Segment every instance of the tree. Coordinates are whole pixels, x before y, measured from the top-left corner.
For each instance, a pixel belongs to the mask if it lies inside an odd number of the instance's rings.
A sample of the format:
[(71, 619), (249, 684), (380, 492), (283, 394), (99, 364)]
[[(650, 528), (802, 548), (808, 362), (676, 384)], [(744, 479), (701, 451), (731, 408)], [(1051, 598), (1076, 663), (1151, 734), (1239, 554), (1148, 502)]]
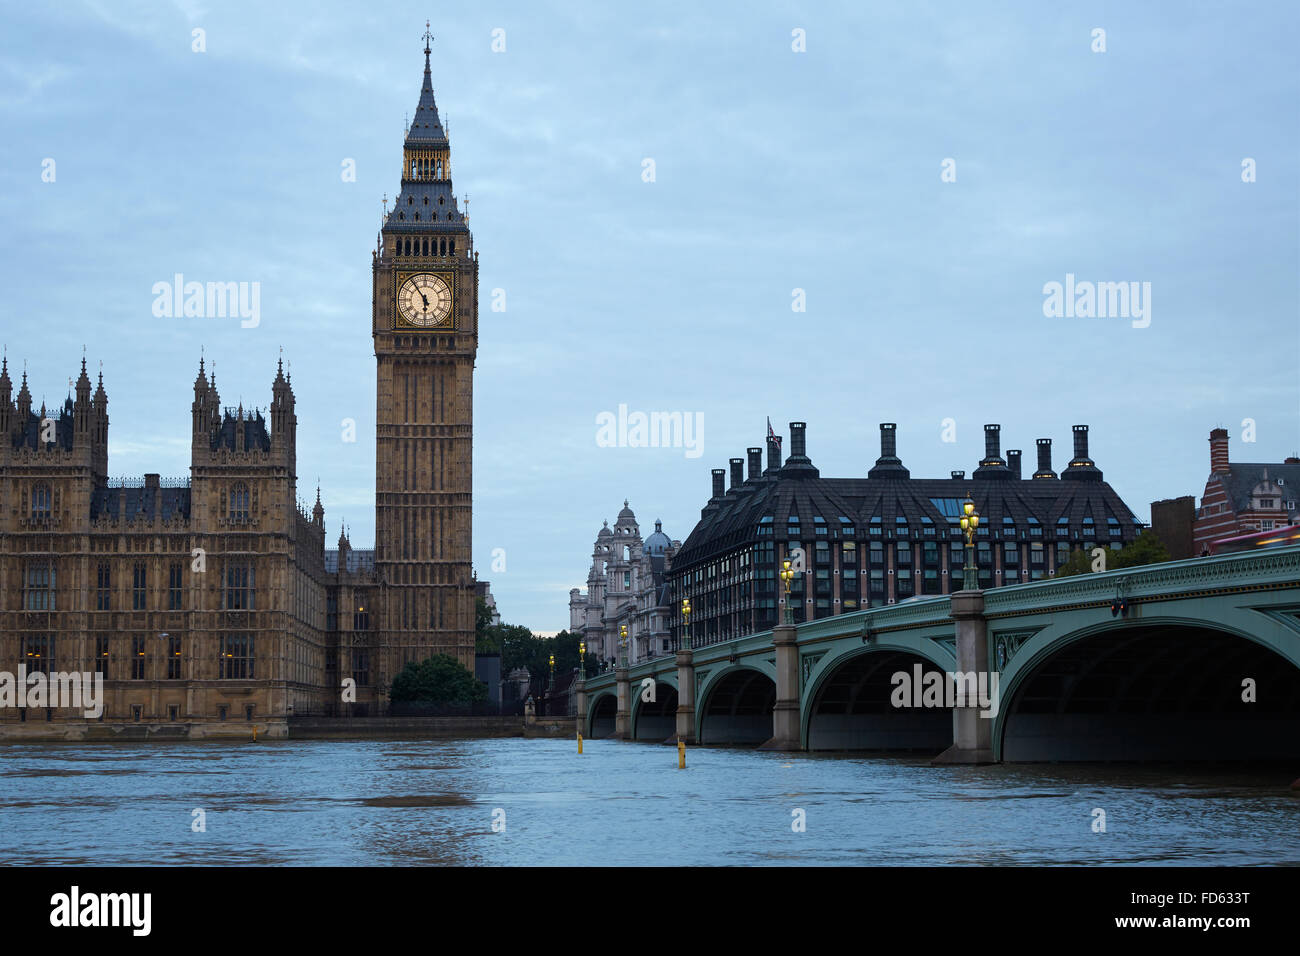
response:
[(482, 597), (476, 597), (476, 654), (499, 654), (501, 650), (499, 636), (491, 622), (493, 614), (492, 609)]
[(439, 703), (472, 703), (488, 700), (488, 686), (475, 678), (457, 659), (447, 655), (439, 654), (418, 663), (409, 662), (393, 680), (389, 696), (393, 702), (417, 701)]
[(1171, 560), (1170, 554), (1164, 544), (1151, 529), (1146, 529), (1129, 545), (1121, 550), (1115, 561), (1107, 566), (1119, 568), (1141, 566)]
[[(1079, 547), (1072, 551), (1068, 560), (1056, 568), (1055, 577), (1059, 578), (1088, 573), (1092, 571), (1092, 556)], [(1108, 568), (1110, 567), (1108, 555)]]
[[(1165, 546), (1151, 529), (1146, 529), (1131, 543), (1118, 551), (1107, 549), (1105, 569), (1109, 570), (1146, 565), (1170, 560), (1170, 556)], [(1092, 572), (1092, 559), (1090, 552), (1075, 548), (1069, 559), (1056, 570), (1056, 578)]]
[(502, 673), (506, 674), (519, 667), (527, 668), (532, 676), (536, 677), (545, 670), (546, 657), (541, 647), (541, 641), (525, 626), (502, 624), (493, 627), (497, 635), (502, 656)]
[[(562, 630), (551, 640), (556, 661), (556, 672), (565, 672), (578, 668), (580, 661), (579, 644), (583, 639), (581, 635)], [(589, 648), (587, 663), (588, 667), (594, 662)]]

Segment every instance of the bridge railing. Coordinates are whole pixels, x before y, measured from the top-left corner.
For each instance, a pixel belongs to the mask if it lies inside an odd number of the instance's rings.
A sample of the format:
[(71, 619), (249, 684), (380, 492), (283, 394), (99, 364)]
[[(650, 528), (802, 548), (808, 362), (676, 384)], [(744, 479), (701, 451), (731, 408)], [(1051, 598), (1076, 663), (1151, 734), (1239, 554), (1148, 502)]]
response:
[(1124, 597), (1139, 598), (1216, 589), (1245, 581), (1262, 584), (1278, 581), (1300, 581), (1300, 545), (1271, 549), (1181, 560), (1007, 586), (985, 592), (985, 614), (1000, 615), (1057, 607), (1109, 601), (1121, 592)]
[[(1210, 590), (1242, 584), (1266, 584), (1272, 582), (1300, 582), (1300, 545), (1184, 560), (1007, 585), (983, 591), (986, 616), (1008, 616), (1051, 608), (1106, 603), (1120, 593), (1127, 598), (1138, 599)], [(796, 624), (799, 641), (856, 633), (881, 632), (925, 626), (951, 620), (951, 595), (924, 597)], [(771, 642), (771, 629), (694, 648), (711, 658), (731, 647), (750, 648)], [(670, 654), (635, 665), (630, 671), (634, 675), (662, 669), (662, 663)], [(614, 682), (610, 671), (607, 682)]]

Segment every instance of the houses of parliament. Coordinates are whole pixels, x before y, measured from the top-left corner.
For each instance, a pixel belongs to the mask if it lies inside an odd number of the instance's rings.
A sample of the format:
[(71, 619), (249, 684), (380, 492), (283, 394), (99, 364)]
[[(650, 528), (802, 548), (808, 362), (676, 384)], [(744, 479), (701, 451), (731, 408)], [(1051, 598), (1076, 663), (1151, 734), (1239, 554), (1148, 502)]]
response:
[(399, 199), (386, 213), (373, 257), (373, 335), (376, 363), (376, 549), (353, 549), (344, 533), (329, 550), (319, 487), (311, 510), (299, 500), (292, 380), (277, 368), (265, 412), (222, 405), (215, 376), (200, 359), (193, 387), (190, 478), (166, 481), (151, 473), (132, 483), (108, 477), (108, 397), (101, 372), (93, 388), (84, 358), (73, 393), (59, 409), (34, 409), (25, 371), (16, 396), (7, 360), (0, 364), (0, 671), (100, 673), (104, 682), (103, 714), (95, 720), (79, 708), (0, 706), (0, 737), (246, 734), (284, 735), (294, 715), (362, 715), (383, 712), (392, 678), (407, 663), (443, 652), (473, 670), (475, 622), (471, 560), (472, 376), (477, 345), (478, 264), (469, 228), (453, 194), (449, 142), (434, 100), (428, 32), (419, 104), (404, 139)]

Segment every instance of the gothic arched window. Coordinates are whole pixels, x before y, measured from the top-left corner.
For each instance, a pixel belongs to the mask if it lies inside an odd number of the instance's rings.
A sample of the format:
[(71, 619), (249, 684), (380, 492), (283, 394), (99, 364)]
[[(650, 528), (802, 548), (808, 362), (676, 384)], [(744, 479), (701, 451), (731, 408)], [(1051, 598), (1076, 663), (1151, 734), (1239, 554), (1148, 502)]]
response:
[(230, 488), (228, 514), (230, 521), (246, 521), (249, 516), (249, 490), (247, 484), (240, 482)]
[(51, 508), (51, 491), (48, 483), (40, 482), (33, 485), (31, 501), (31, 516), (33, 520), (44, 520), (50, 518)]

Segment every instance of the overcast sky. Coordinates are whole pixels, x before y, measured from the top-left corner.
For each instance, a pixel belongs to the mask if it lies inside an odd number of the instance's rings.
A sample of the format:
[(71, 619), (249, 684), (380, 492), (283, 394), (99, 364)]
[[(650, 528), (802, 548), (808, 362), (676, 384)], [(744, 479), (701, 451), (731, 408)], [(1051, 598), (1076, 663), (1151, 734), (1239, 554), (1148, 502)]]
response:
[[(629, 499), (647, 534), (660, 517), (671, 537), (685, 539), (708, 495), (710, 471), (762, 441), (767, 415), (784, 435), (790, 420), (807, 420), (809, 454), (826, 477), (862, 476), (878, 455), (878, 422), (897, 421), (899, 453), (916, 478), (975, 467), (988, 421), (1032, 464), (1036, 437), (1054, 438), (1058, 471), (1070, 451), (1071, 424), (1090, 423), (1092, 458), (1143, 521), (1154, 499), (1202, 492), (1212, 426), (1229, 427), (1234, 460), (1275, 461), (1300, 449), (1296, 4), (1046, 4), (554, 4), (104, 3), (5, 4), (0, 39), (0, 333), (15, 381), (25, 360), (35, 401), (61, 402), (85, 345), (92, 373), (101, 359), (110, 403), (110, 474), (188, 474), (191, 387), (203, 346), (225, 403), (266, 406), (281, 347), (297, 392), (299, 495), (310, 502), (319, 476), (330, 544), (346, 518), (355, 548), (373, 546), (374, 400), (370, 264), (383, 198), (398, 192), (403, 119), (418, 102), (425, 17), (434, 18), (433, 79), (481, 262), (480, 345), (475, 379), (474, 560), (507, 621), (549, 632), (567, 626), (568, 588), (584, 585), (594, 534)], [(153, 286), (179, 273), (188, 280), (260, 282), (260, 319), (155, 317)], [(1146, 319), (1044, 316), (1045, 284), (1077, 281), (1151, 283)], [(604, 447), (597, 416), (627, 411), (684, 412), (703, 424), (700, 449)], [(491, 311), (491, 290), (505, 290), (505, 312)], [(1256, 444), (1243, 445), (1243, 419), (1254, 420)], [(345, 418), (357, 421), (357, 441), (341, 440)]]

